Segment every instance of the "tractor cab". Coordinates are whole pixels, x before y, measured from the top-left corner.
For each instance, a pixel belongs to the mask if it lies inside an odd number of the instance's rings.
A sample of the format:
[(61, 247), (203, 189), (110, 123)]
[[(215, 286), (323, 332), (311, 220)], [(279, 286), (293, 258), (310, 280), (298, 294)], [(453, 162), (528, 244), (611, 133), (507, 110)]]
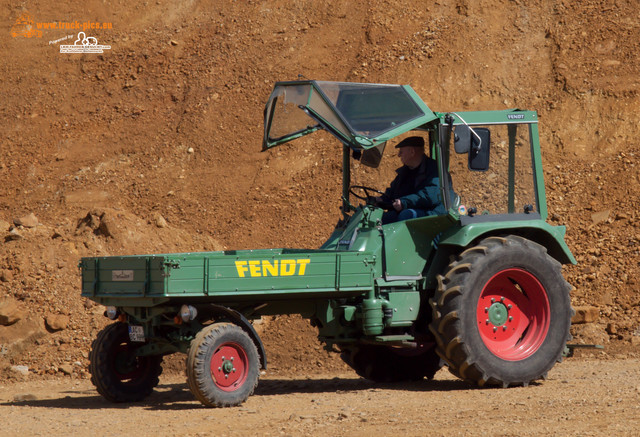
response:
[[(547, 216), (536, 112), (516, 109), (469, 112), (433, 112), (409, 85), (371, 84), (305, 80), (276, 83), (265, 107), (263, 151), (323, 129), (328, 132), (343, 144), (343, 166), (342, 208), (344, 216), (322, 249), (376, 251), (379, 244), (385, 244), (387, 253), (395, 245), (410, 244), (426, 263), (438, 241), (441, 245), (464, 246), (481, 235), (498, 234), (503, 231), (533, 233), (547, 245), (555, 256), (564, 262), (575, 262), (563, 241), (564, 227), (550, 227), (545, 222)], [(387, 142), (412, 131), (428, 139), (429, 154), (438, 164), (440, 199), (447, 213), (437, 216), (428, 216), (382, 226), (380, 220), (384, 211), (366, 201), (380, 192), (373, 188), (351, 185), (351, 161), (358, 160), (365, 166), (376, 168), (380, 164)], [(424, 275), (419, 265), (408, 266), (404, 263), (396, 269), (397, 277)], [(384, 243), (370, 236), (384, 229)], [(355, 207), (350, 201), (351, 196), (365, 201)]]

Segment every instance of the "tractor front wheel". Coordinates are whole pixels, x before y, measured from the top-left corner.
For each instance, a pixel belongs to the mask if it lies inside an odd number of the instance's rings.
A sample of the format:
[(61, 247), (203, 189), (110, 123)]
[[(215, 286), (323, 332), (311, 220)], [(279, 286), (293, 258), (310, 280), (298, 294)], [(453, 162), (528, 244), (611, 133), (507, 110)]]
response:
[(91, 381), (102, 396), (112, 402), (130, 402), (139, 401), (150, 395), (159, 382), (159, 376), (162, 371), (162, 356), (136, 356), (135, 352), (138, 346), (129, 339), (127, 324), (117, 322), (104, 328), (93, 342), (89, 357), (90, 365)]
[(429, 328), (437, 339), (437, 352), (455, 376), (482, 385), (526, 385), (535, 380), (544, 378), (556, 362), (561, 360), (565, 344), (570, 338), (569, 328), (573, 311), (570, 306), (569, 285), (562, 276), (560, 263), (550, 257), (542, 246), (518, 236), (509, 236), (505, 238), (490, 237), (462, 253), (448, 268), (444, 276), (439, 277), (439, 285), (435, 295), (430, 301), (432, 308), (432, 321)]
[(202, 329), (191, 343), (186, 362), (187, 381), (191, 391), (198, 400), (205, 405), (212, 407), (222, 407), (235, 406), (244, 402), (253, 392), (258, 383), (260, 362), (258, 352), (255, 344), (246, 332), (238, 326), (230, 323), (215, 323)]

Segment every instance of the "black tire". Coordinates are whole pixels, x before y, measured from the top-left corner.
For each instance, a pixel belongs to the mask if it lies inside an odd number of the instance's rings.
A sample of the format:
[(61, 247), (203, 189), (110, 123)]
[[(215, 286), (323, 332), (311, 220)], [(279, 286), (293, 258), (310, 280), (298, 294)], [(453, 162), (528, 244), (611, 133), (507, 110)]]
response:
[(186, 366), (187, 380), (190, 389), (196, 398), (207, 407), (226, 407), (240, 405), (253, 393), (258, 381), (259, 376), (260, 360), (256, 346), (248, 334), (240, 327), (231, 323), (214, 323), (201, 330), (192, 341), (187, 356)]
[(341, 356), (343, 361), (356, 371), (359, 376), (372, 381), (381, 383), (415, 381), (425, 378), (432, 379), (441, 366), (439, 357), (435, 352), (434, 348), (404, 349), (387, 346), (365, 345), (355, 345), (342, 349)]
[(133, 402), (142, 400), (150, 395), (159, 382), (159, 376), (162, 372), (162, 356), (144, 356), (136, 357), (134, 353), (139, 344), (130, 342), (128, 332), (128, 324), (117, 322), (106, 327), (100, 332), (94, 341), (89, 355), (90, 363), (89, 370), (91, 374), (91, 381), (101, 395), (111, 402)]
[(527, 385), (533, 381), (546, 378), (548, 371), (560, 360), (567, 341), (571, 339), (569, 331), (573, 311), (570, 304), (569, 285), (561, 275), (561, 264), (547, 254), (545, 248), (529, 240), (516, 236), (509, 236), (505, 238), (491, 237), (483, 240), (476, 246), (466, 250), (449, 266), (444, 276), (439, 276), (437, 293), (430, 301), (432, 308), (432, 321), (429, 327), (437, 342), (436, 350), (454, 375), (482, 386), (487, 385), (494, 386)]

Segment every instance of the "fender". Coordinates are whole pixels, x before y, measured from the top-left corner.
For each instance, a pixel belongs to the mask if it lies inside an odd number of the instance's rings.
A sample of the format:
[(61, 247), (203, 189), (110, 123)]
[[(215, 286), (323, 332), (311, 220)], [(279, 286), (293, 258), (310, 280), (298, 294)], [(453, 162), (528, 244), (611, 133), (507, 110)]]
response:
[(538, 214), (506, 214), (504, 215), (461, 217), (461, 227), (453, 229), (443, 235), (440, 241), (439, 246), (448, 245), (468, 248), (474, 241), (493, 235), (500, 235), (509, 234), (521, 236), (544, 246), (550, 255), (562, 264), (578, 264), (564, 240), (566, 226), (553, 226), (540, 219)]
[(198, 306), (198, 311), (207, 316), (223, 316), (233, 323), (241, 327), (250, 336), (257, 348), (261, 361), (261, 370), (267, 370), (267, 361), (266, 352), (259, 336), (253, 326), (244, 315), (237, 311), (227, 307), (215, 304), (203, 306)]

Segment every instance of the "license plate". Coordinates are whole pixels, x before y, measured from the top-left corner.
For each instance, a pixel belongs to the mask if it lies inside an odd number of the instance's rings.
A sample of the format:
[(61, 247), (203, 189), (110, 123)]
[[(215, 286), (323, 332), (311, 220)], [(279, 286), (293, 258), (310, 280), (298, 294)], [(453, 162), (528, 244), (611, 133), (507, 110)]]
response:
[(144, 331), (143, 326), (133, 325), (129, 325), (128, 329), (129, 335), (130, 340), (134, 342), (144, 342), (145, 340)]

